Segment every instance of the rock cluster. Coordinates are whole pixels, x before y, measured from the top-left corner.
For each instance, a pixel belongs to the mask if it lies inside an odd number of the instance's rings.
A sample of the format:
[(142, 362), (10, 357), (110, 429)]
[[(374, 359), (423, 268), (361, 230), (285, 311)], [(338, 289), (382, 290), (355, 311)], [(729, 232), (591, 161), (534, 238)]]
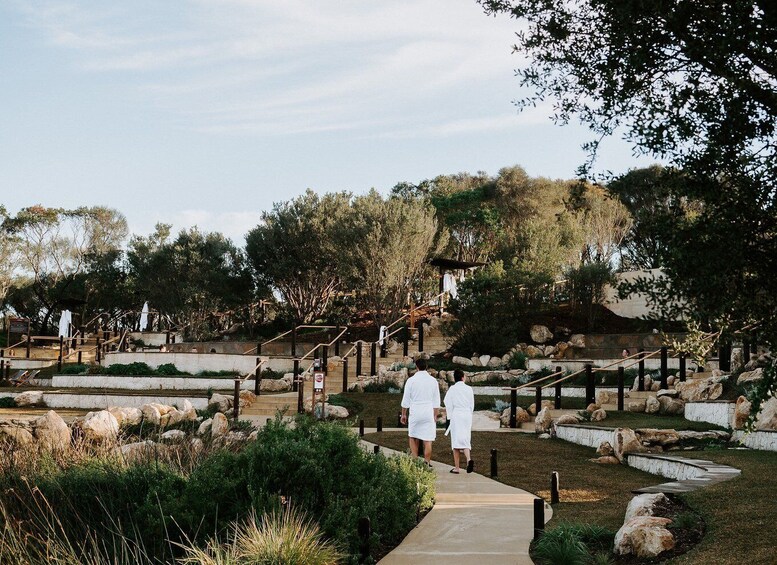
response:
[(653, 558), (666, 551), (673, 549), (675, 545), (675, 540), (673, 535), (667, 527), (673, 520), (658, 516), (661, 507), (668, 504), (668, 498), (662, 493), (657, 494), (644, 494), (634, 497), (629, 503), (623, 524), (616, 534), (614, 544), (614, 552), (618, 555), (633, 555), (643, 558)]

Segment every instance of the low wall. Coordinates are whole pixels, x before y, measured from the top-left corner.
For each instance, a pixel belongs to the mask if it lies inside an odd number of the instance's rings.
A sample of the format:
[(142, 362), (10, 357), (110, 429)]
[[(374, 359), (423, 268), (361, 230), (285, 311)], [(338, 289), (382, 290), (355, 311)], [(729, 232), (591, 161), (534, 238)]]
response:
[[(172, 344), (167, 347), (168, 351), (179, 352), (188, 352), (209, 353), (213, 351), (220, 354), (243, 354), (247, 351), (252, 350), (255, 352), (258, 341), (234, 341), (216, 340), (218, 341), (198, 342), (183, 342)], [(287, 356), (291, 357), (291, 342), (281, 340), (262, 345), (262, 355), (277, 356)], [(317, 343), (302, 341), (298, 341), (296, 345), (296, 351), (297, 355), (302, 355), (312, 349)]]
[(696, 478), (707, 473), (706, 469), (689, 463), (678, 458), (668, 457), (663, 457), (659, 455), (628, 454), (626, 457), (629, 466), (652, 474), (674, 479), (679, 480), (684, 480)]
[[(210, 353), (173, 352), (112, 352), (105, 355), (102, 365), (107, 366), (115, 364), (127, 364), (137, 362), (143, 362), (156, 369), (159, 365), (171, 363), (181, 370), (193, 374), (203, 371), (235, 371), (243, 375), (253, 371), (256, 365), (256, 357), (252, 355), (237, 355)], [(261, 357), (267, 360), (262, 369), (268, 368), (278, 372), (291, 372), (293, 368), (293, 359)]]
[(740, 430), (734, 432), (733, 439), (739, 441), (748, 448), (771, 451), (777, 451), (777, 431), (771, 430), (760, 430), (748, 433)]
[[(132, 407), (140, 408), (143, 404), (154, 403), (182, 406), (184, 400), (189, 400), (195, 409), (207, 409), (208, 398), (204, 397), (190, 397), (155, 395), (111, 395), (107, 394), (48, 392), (44, 392), (43, 401), (46, 407), (53, 409), (75, 409), (96, 410), (105, 409), (111, 406)], [(22, 393), (12, 392), (8, 393), (0, 393), (0, 397), (10, 397), (14, 398)]]
[[(130, 332), (129, 336), (133, 341), (142, 340), (144, 344), (151, 346), (159, 346), (167, 344), (167, 332)], [(177, 342), (182, 337), (174, 332), (170, 332), (171, 339), (174, 337)]]
[(691, 421), (711, 423), (726, 428), (731, 428), (736, 404), (730, 401), (703, 401), (699, 402), (686, 402), (684, 412), (684, 418)]
[[(126, 376), (88, 375), (55, 375), (51, 380), (51, 386), (56, 388), (109, 389), (136, 390), (201, 390), (205, 391), (209, 389), (218, 390), (234, 390), (234, 379), (230, 378), (192, 377)], [(247, 380), (241, 384), (241, 388), (253, 390), (254, 386), (254, 380)]]
[(41, 369), (55, 365), (57, 361), (49, 359), (19, 358), (4, 358), (7, 364), (10, 362), (12, 372), (16, 370), (35, 369)]
[(606, 441), (614, 445), (614, 430), (610, 428), (603, 428), (591, 426), (583, 426), (571, 424), (556, 425), (556, 436), (560, 439), (589, 447), (598, 448), (601, 443)]
[[(633, 363), (633, 360), (624, 361), (618, 358), (604, 359), (562, 359), (532, 358), (527, 360), (527, 368), (536, 370), (545, 369), (550, 369), (555, 371), (555, 367), (560, 366), (563, 370), (572, 371), (583, 370), (586, 364), (590, 364), (601, 367), (616, 363), (610, 367), (613, 371), (617, 370), (618, 364), (628, 364)], [(659, 356), (655, 356), (644, 360), (646, 371), (659, 370), (661, 365)], [(668, 360), (667, 365), (670, 370), (679, 370), (679, 359), (670, 357)], [(695, 366), (691, 363), (688, 363), (687, 370), (694, 370)], [(628, 368), (636, 369), (639, 365), (635, 364)]]
[[(508, 383), (502, 386), (472, 386), (475, 395), (482, 396), (502, 396), (509, 395), (509, 391), (503, 389)], [(562, 398), (585, 398), (585, 387), (562, 387)], [(517, 390), (518, 396), (529, 397), (535, 397), (535, 388), (531, 386)], [(598, 386), (595, 391), (607, 391), (617, 393), (617, 387), (604, 387)], [(548, 388), (543, 390), (543, 397), (554, 396), (554, 388)]]

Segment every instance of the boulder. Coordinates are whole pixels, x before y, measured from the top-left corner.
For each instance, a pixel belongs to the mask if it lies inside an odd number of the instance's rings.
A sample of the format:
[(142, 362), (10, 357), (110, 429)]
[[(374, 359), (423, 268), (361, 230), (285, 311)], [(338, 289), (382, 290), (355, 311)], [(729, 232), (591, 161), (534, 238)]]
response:
[(655, 396), (651, 396), (646, 399), (645, 409), (645, 413), (650, 414), (655, 414), (659, 412), (660, 408), (660, 404), (658, 400)]
[(204, 435), (211, 430), (213, 419), (209, 418), (202, 422), (199, 426), (197, 431), (197, 435)]
[(600, 390), (596, 392), (596, 403), (600, 406), (610, 404), (617, 404), (617, 392), (604, 390)]
[(538, 439), (545, 440), (551, 439), (552, 436), (548, 433), (543, 433), (538, 436)]
[(658, 397), (659, 407), (659, 413), (669, 415), (680, 415), (684, 414), (684, 409), (685, 403), (681, 400), (664, 395)]
[[(292, 387), (292, 383), (284, 379), (262, 379), (260, 383), (260, 392), (288, 392)], [(220, 401), (220, 406), (224, 401)], [(219, 411), (225, 411), (220, 409), (219, 409)], [(213, 402), (212, 398), (210, 402)]]
[(69, 428), (62, 418), (54, 410), (50, 410), (43, 415), (31, 421), (32, 433), (37, 441), (38, 445), (45, 449), (53, 451), (65, 451), (70, 447), (71, 433)]
[(619, 464), (620, 462), (615, 456), (609, 455), (604, 455), (606, 456), (601, 456), (597, 458), (590, 459), (590, 461), (595, 463), (602, 464)]
[(657, 391), (661, 390), (661, 385), (659, 381), (653, 381), (650, 387), (650, 391), (655, 392), (659, 392)]
[(613, 446), (614, 453), (618, 460), (623, 462), (627, 453), (642, 453), (646, 451), (645, 447), (641, 443), (634, 430), (627, 428), (617, 428), (613, 434), (614, 441)]
[(675, 542), (673, 535), (666, 527), (671, 521), (671, 519), (651, 516), (637, 516), (624, 523), (615, 535), (614, 552), (620, 555), (634, 555), (645, 558), (651, 558), (674, 548)]
[(757, 417), (756, 424), (756, 429), (773, 430), (777, 429), (777, 397), (772, 397), (762, 405), (761, 410)]
[(347, 409), (341, 406), (336, 406), (328, 403), (326, 404), (325, 417), (327, 419), (345, 419), (349, 417), (349, 413)]
[(247, 408), (251, 406), (257, 400), (257, 396), (253, 391), (249, 390), (239, 390), (239, 408)]
[(447, 420), (447, 410), (444, 408), (440, 408), (438, 412), (438, 416), (436, 420), (437, 425), (438, 424), (444, 424)]
[(573, 348), (582, 349), (586, 347), (585, 338), (585, 334), (574, 334), (568, 339), (569, 346)]
[[(519, 428), (522, 423), (530, 422), (531, 417), (529, 412), (520, 407), (516, 407), (516, 424)], [(500, 417), (500, 421), (504, 427), (509, 427), (510, 419), (510, 408), (506, 408), (502, 413)]]
[(558, 352), (558, 350), (557, 346), (553, 345), (547, 345), (541, 348), (542, 352), (543, 350), (543, 355), (547, 357), (555, 356)]
[(634, 399), (636, 400), (631, 400), (627, 403), (626, 407), (628, 411), (641, 413), (645, 411), (646, 405), (646, 399)]
[[(551, 400), (541, 400), (541, 409), (546, 409), (544, 408), (553, 409), (554, 407), (554, 402)], [(535, 416), (537, 414), (536, 407), (536, 403), (533, 402), (528, 408), (528, 412), (531, 416)]]
[[(652, 388), (653, 381), (651, 377), (647, 375), (645, 375), (643, 380), (644, 384), (644, 391), (650, 391)], [(632, 391), (638, 391), (639, 385), (639, 379), (635, 378), (631, 388)]]
[(468, 366), (472, 366), (473, 364), (471, 360), (471, 359), (465, 357), (459, 356), (454, 356), (452, 359), (452, 363), (459, 365)]
[(173, 429), (175, 430), (169, 430), (160, 435), (160, 439), (165, 442), (172, 443), (179, 443), (186, 439), (186, 433), (181, 430)]
[(109, 407), (108, 410), (116, 419), (120, 427), (140, 424), (143, 418), (143, 413), (140, 409), (132, 407)]
[(43, 391), (28, 391), (20, 394), (15, 398), (14, 402), (17, 407), (26, 407), (43, 406)]
[(601, 406), (595, 403), (590, 403), (586, 408), (587, 412), (591, 413), (601, 408)]
[(657, 395), (656, 393), (657, 398), (665, 397), (676, 398), (679, 396), (679, 391), (675, 390), (668, 389), (664, 389), (659, 391), (658, 391)]
[(553, 338), (553, 334), (550, 329), (543, 325), (533, 325), (530, 329), (530, 334), (532, 341), (538, 344), (545, 344)]
[(145, 404), (141, 406), (140, 410), (142, 414), (143, 420), (145, 423), (157, 426), (161, 425), (161, 414), (159, 410), (155, 404)]
[(672, 387), (677, 379), (674, 375), (669, 375), (667, 378), (667, 386)]
[(641, 494), (636, 496), (631, 499), (627, 507), (624, 523), (635, 517), (642, 516), (656, 516), (656, 511), (658, 506), (665, 506), (670, 503), (669, 499), (664, 493), (656, 493), (654, 494)]
[(600, 443), (600, 444), (596, 451), (596, 454), (602, 456), (614, 456), (614, 451), (612, 446), (609, 442), (605, 441)]
[(487, 367), (490, 360), (491, 360), (491, 356), (489, 355), (482, 355), (478, 357), (478, 358), (480, 365), (480, 366)]
[(566, 352), (569, 348), (570, 347), (569, 343), (565, 342), (561, 342), (556, 345), (556, 351), (558, 358), (563, 358)]
[(83, 432), (85, 440), (96, 443), (104, 443), (114, 441), (118, 438), (119, 426), (115, 417), (107, 410), (102, 410), (88, 413), (82, 418), (74, 421), (73, 426), (79, 429)]
[(597, 422), (598, 421), (602, 421), (606, 419), (607, 418), (607, 414), (605, 410), (601, 408), (596, 410), (591, 413), (591, 421)]
[(480, 356), (474, 356), (472, 357), (471, 358), (471, 362), (472, 366), (479, 367), (483, 366), (482, 365), (480, 361)]
[(580, 424), (580, 419), (576, 415), (572, 414), (565, 414), (556, 419), (556, 424)]
[(549, 408), (543, 408), (537, 415), (535, 419), (535, 432), (539, 434), (547, 432), (551, 428), (552, 422), (552, 417)]
[(14, 423), (4, 422), (0, 422), (0, 445), (7, 443), (13, 444), (14, 446), (21, 447), (30, 445), (34, 443), (35, 439), (32, 433), (24, 426), (18, 425)]
[(223, 413), (219, 412), (213, 416), (210, 430), (211, 432), (211, 437), (215, 438), (223, 436), (229, 431), (229, 423), (226, 417)]
[(723, 392), (723, 386), (721, 382), (715, 382), (713, 377), (692, 379), (683, 382), (677, 383), (675, 387), (680, 393), (680, 398), (685, 401), (692, 401), (714, 400), (720, 397)]
[(506, 365), (506, 363), (502, 358), (498, 357), (494, 356), (496, 357), (491, 357), (487, 364), (488, 367), (495, 368), (502, 367), (500, 366)]
[(749, 418), (751, 410), (751, 403), (743, 396), (739, 396), (736, 402), (733, 419), (732, 427), (735, 429), (743, 429), (745, 426)]
[(197, 419), (197, 414), (196, 410), (188, 399), (184, 399), (182, 407), (182, 411), (184, 414), (184, 419), (188, 421), (193, 421)]
[(720, 430), (713, 430), (701, 432), (686, 430), (677, 431), (681, 442), (692, 440), (714, 440), (729, 441), (731, 437), (731, 433)]
[(162, 417), (163, 427), (171, 426), (179, 423), (186, 420), (186, 415), (184, 412), (177, 409), (173, 409)]
[[(232, 404), (232, 399), (229, 397), (215, 392), (211, 397), (208, 404), (208, 409), (223, 413), (229, 412)], [(272, 382), (279, 383), (279, 380), (266, 379), (262, 381), (262, 386), (266, 382)]]
[(660, 445), (665, 447), (679, 443), (680, 439), (678, 432), (668, 429), (655, 429), (650, 428), (646, 429), (639, 429), (635, 430), (642, 444), (647, 445)]
[(123, 445), (119, 448), (119, 451), (126, 462), (136, 462), (146, 459), (150, 453), (152, 453), (157, 449), (157, 445), (152, 440), (146, 440), (146, 441), (131, 443)]
[(538, 347), (532, 345), (528, 345), (525, 350), (525, 353), (528, 357), (533, 358), (541, 357), (543, 355), (543, 351), (538, 348)]
[(748, 371), (741, 373), (737, 380), (737, 385), (741, 385), (751, 383), (757, 383), (763, 379), (763, 368), (759, 367), (751, 371)]

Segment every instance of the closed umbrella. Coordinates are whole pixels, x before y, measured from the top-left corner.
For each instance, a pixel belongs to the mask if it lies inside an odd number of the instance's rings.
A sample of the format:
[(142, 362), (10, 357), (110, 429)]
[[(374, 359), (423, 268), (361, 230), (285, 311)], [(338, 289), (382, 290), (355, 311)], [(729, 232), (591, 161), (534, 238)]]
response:
[(145, 301), (141, 312), (139, 329), (141, 332), (147, 329), (148, 325), (148, 316), (149, 310), (148, 303)]

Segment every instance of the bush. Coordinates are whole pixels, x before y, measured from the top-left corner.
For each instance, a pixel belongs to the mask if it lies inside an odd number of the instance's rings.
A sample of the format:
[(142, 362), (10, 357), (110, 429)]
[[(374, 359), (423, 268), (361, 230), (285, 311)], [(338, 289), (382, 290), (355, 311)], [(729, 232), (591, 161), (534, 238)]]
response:
[(537, 563), (551, 565), (586, 565), (592, 560), (592, 553), (605, 552), (612, 546), (614, 539), (614, 533), (607, 529), (596, 525), (571, 523), (560, 523), (554, 528), (545, 532), (533, 546), (532, 555)]
[(281, 372), (275, 371), (269, 368), (267, 368), (262, 371), (261, 376), (262, 379), (266, 379), (277, 380), (282, 379), (285, 373)]
[(368, 383), (364, 386), (363, 391), (365, 393), (389, 393), (393, 389), (397, 387), (396, 383), (389, 381), (377, 382), (373, 381), (373, 382)]
[(603, 303), (605, 298), (605, 289), (606, 285), (614, 283), (615, 279), (612, 267), (608, 262), (595, 262), (568, 270), (566, 276), (570, 284), (572, 304), (586, 317), (588, 331), (594, 330), (598, 321), (596, 316), (598, 310), (594, 307)]
[(524, 370), (527, 369), (527, 364), (528, 356), (524, 352), (520, 351), (515, 351), (510, 357), (508, 361), (508, 367), (511, 369), (520, 369)]
[(145, 363), (141, 362), (134, 362), (136, 363), (124, 364), (115, 364), (108, 366), (105, 370), (106, 374), (116, 376), (124, 376), (131, 375), (135, 376), (140, 375), (151, 375), (155, 374), (155, 371)]
[(362, 412), (364, 408), (363, 404), (352, 398), (339, 394), (333, 394), (328, 397), (328, 403), (334, 406), (340, 406), (346, 408), (351, 416), (354, 416)]
[(164, 376), (177, 375), (189, 375), (190, 373), (185, 372), (178, 369), (175, 365), (171, 363), (163, 364), (158, 366), (154, 373), (158, 375)]
[(60, 370), (60, 374), (65, 375), (74, 375), (85, 374), (89, 371), (89, 366), (84, 364), (67, 364), (62, 366), (62, 369)]
[(227, 370), (216, 371), (210, 370), (204, 370), (197, 373), (196, 376), (201, 377), (230, 377), (239, 376), (239, 373), (237, 371)]
[(12, 397), (4, 397), (0, 398), (0, 408), (12, 408), (16, 406), (15, 403), (15, 399)]

